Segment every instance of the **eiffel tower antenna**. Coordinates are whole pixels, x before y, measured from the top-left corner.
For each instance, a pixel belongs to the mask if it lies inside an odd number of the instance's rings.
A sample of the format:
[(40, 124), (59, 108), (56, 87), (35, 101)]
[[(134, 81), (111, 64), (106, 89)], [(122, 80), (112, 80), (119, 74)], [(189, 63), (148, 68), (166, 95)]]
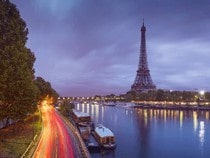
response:
[(145, 33), (146, 31), (146, 27), (144, 25), (144, 18), (143, 20), (143, 24), (141, 28), (141, 37), (140, 52), (139, 63), (137, 72), (136, 77), (132, 86), (131, 85), (131, 90), (136, 92), (140, 92), (145, 91), (156, 89), (156, 87), (153, 83), (152, 79), (150, 75), (150, 71), (148, 67), (147, 57), (146, 46), (146, 37)]

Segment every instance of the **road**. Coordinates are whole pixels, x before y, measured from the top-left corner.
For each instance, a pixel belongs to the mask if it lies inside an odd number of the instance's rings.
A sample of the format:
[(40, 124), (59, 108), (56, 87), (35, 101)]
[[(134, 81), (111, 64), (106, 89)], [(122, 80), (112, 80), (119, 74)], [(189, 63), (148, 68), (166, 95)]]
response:
[(54, 107), (45, 102), (41, 105), (40, 109), (42, 113), (43, 127), (40, 140), (36, 150), (35, 151), (33, 157), (36, 158), (61, 158), (59, 157), (66, 158), (71, 158), (78, 157), (77, 154), (78, 153), (77, 149), (78, 149), (75, 144), (74, 140), (71, 135), (72, 135), (72, 132), (67, 125), (63, 119), (62, 121), (62, 119), (54, 108)]

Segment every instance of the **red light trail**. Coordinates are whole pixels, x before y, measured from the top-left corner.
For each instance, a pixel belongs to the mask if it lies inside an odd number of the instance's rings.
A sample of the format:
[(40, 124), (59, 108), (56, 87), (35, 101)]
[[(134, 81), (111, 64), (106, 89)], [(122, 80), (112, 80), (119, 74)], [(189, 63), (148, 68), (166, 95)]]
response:
[(74, 143), (69, 133), (70, 130), (67, 125), (66, 125), (62, 119), (55, 110), (53, 106), (47, 104), (47, 102), (43, 102), (42, 107), (40, 108), (42, 113), (43, 127), (39, 144), (38, 145), (33, 157), (36, 158), (44, 158), (55, 157), (70, 158), (74, 158), (75, 156), (75, 149)]

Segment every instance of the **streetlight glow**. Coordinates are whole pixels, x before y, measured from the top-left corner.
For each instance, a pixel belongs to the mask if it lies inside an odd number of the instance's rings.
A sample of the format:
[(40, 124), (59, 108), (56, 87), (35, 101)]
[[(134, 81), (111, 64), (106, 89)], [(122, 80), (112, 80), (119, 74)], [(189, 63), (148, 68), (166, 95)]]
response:
[(205, 91), (204, 90), (200, 90), (199, 93), (202, 97), (205, 93)]

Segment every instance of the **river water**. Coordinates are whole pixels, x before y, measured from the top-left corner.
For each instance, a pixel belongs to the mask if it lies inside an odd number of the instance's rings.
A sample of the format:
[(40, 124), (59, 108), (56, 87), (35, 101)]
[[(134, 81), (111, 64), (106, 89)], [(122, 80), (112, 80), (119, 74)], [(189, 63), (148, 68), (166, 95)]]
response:
[(95, 124), (102, 124), (112, 130), (116, 138), (117, 147), (115, 150), (109, 151), (104, 150), (99, 153), (91, 153), (92, 158), (162, 158), (210, 158), (210, 112), (198, 111), (159, 110), (147, 109), (136, 109), (123, 107), (119, 106), (113, 107), (99, 105), (85, 104), (77, 104), (75, 109), (88, 113), (91, 117)]

